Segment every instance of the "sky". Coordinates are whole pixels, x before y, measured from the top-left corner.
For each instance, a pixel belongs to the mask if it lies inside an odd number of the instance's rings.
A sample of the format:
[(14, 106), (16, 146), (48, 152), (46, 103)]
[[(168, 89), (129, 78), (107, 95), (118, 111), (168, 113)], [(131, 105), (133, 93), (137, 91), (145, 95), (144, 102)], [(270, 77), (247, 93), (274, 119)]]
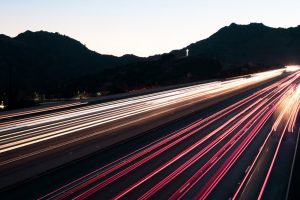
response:
[(300, 25), (300, 0), (150, 0), (54, 0), (0, 0), (0, 33), (13, 37), (27, 30), (36, 31), (41, 30), (60, 33), (71, 37), (83, 43), (90, 49), (102, 54), (109, 54), (119, 56), (126, 54), (134, 54), (140, 56), (147, 56), (169, 52), (169, 51), (182, 48), (192, 43), (206, 38), (224, 26), (227, 26), (234, 22), (238, 24), (248, 24), (252, 22), (258, 22), (273, 27), (294, 27)]

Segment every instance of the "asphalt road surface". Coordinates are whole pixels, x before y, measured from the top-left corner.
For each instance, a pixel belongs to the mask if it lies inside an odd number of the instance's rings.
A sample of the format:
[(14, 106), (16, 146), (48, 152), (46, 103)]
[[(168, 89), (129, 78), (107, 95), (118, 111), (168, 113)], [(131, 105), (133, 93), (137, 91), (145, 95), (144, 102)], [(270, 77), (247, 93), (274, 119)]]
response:
[(300, 75), (298, 71), (286, 73), (282, 76), (280, 71), (274, 71), (263, 74), (255, 74), (248, 78), (243, 78), (222, 82), (215, 82), (147, 95), (103, 104), (88, 106), (37, 116), (30, 116), (19, 119), (9, 119), (0, 124), (1, 137), (0, 142), (1, 164), (6, 171), (6, 166), (11, 166), (24, 160), (69, 144), (84, 140), (93, 136), (93, 128), (112, 129), (135, 120), (142, 126), (141, 122), (150, 115), (170, 114), (169, 110), (221, 96), (226, 95), (247, 86), (276, 77), (276, 79), (197, 112), (125, 142), (105, 149), (85, 158), (64, 166), (28, 181), (15, 185), (3, 190), (3, 197), (10, 199), (26, 198), (55, 199), (151, 199), (230, 199), (284, 199), (287, 191), (299, 127), (300, 89)]

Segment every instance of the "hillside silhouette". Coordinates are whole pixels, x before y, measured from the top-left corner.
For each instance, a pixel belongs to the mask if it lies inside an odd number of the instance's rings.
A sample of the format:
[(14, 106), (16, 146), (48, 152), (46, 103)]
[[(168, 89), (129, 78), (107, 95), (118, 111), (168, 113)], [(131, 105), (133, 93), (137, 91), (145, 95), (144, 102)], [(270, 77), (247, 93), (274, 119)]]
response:
[(125, 66), (104, 70), (103, 72), (85, 76), (79, 79), (70, 82), (61, 92), (66, 91), (74, 91), (75, 88), (81, 91), (89, 91), (93, 93), (97, 93), (97, 90), (112, 94), (126, 92), (148, 88), (153, 88), (191, 82), (213, 78), (219, 76), (222, 70), (222, 65), (218, 60), (202, 56), (197, 56), (177, 58), (174, 54), (166, 54), (154, 61), (147, 61), (131, 64)]
[[(51, 33), (43, 31), (36, 32), (26, 31), (13, 38), (4, 35), (0, 35), (0, 64), (1, 68), (0, 79), (0, 90), (2, 95), (8, 96), (7, 88), (12, 87), (13, 96), (16, 101), (20, 98), (30, 97), (36, 91), (40, 91), (49, 94), (62, 86), (70, 80), (76, 78), (89, 74), (97, 73), (105, 69), (125, 64), (137, 62), (143, 59), (133, 55), (127, 55), (119, 57), (108, 55), (102, 55), (90, 50), (78, 41), (58, 33)], [(11, 87), (9, 83), (11, 81)]]
[[(100, 54), (90, 50), (78, 41), (64, 35), (42, 31), (36, 32), (27, 31), (13, 38), (0, 34), (0, 64), (1, 68), (0, 79), (0, 99), (9, 100), (16, 105), (25, 100), (31, 100), (38, 94), (46, 98), (53, 98), (74, 97), (80, 90), (92, 95), (96, 93), (111, 94), (130, 91), (139, 89), (150, 88), (216, 78), (221, 78), (261, 71), (275, 66), (279, 67), (284, 65), (300, 63), (300, 26), (286, 29), (268, 27), (262, 24), (254, 23), (247, 25), (238, 25), (233, 23), (229, 26), (224, 27), (210, 37), (178, 50), (174, 50), (169, 53), (143, 58), (128, 54), (121, 57)], [(190, 51), (190, 57), (185, 57), (187, 47)]]
[(214, 57), (220, 60), (224, 63), (230, 63), (239, 64), (250, 63), (274, 65), (279, 64), (289, 64), (300, 63), (300, 26), (293, 28), (283, 29), (285, 28), (272, 28), (260, 23), (252, 23), (248, 25), (238, 25), (233, 23), (229, 26), (224, 27), (208, 38), (192, 44), (183, 49), (171, 52), (179, 56), (185, 54), (185, 49), (189, 47), (191, 55), (205, 54), (205, 55)]

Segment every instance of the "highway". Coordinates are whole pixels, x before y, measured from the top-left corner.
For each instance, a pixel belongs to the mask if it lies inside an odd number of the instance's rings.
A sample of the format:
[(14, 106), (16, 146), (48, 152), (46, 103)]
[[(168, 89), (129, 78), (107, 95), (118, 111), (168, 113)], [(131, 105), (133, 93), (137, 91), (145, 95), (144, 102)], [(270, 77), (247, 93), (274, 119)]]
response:
[[(3, 121), (0, 125), (0, 157), (5, 153), (10, 153), (23, 147), (32, 146), (35, 144), (40, 144), (64, 136), (68, 138), (68, 142), (62, 142), (59, 144), (52, 145), (52, 149), (47, 145), (48, 149), (41, 150), (40, 148), (33, 153), (30, 149), (30, 154), (19, 156), (20, 159), (47, 151), (72, 143), (87, 139), (100, 133), (91, 134), (76, 138), (71, 141), (69, 135), (83, 131), (103, 125), (112, 124), (116, 127), (116, 122), (122, 120), (125, 122), (119, 126), (123, 126), (135, 120), (141, 120), (148, 117), (150, 112), (157, 112), (153, 115), (159, 115), (165, 112), (169, 108), (174, 110), (179, 107), (223, 95), (247, 86), (278, 76), (284, 70), (280, 69), (274, 71), (257, 74), (253, 74), (251, 78), (240, 78), (223, 82), (219, 81), (188, 87), (141, 96), (104, 103), (56, 112), (48, 114), (44, 114), (32, 117), (24, 117), (20, 119)], [(4, 161), (7, 157), (4, 156), (0, 163), (0, 167), (9, 163), (17, 161), (17, 157)], [(129, 120), (130, 117), (138, 117), (138, 119)]]
[[(1, 160), (0, 167), (10, 166), (19, 161), (55, 149), (93, 137), (100, 132), (88, 131), (94, 128), (102, 130), (126, 126), (126, 123), (139, 122), (139, 126), (151, 115), (158, 116), (188, 105), (223, 96), (251, 85), (277, 77), (276, 80), (254, 90), (241, 98), (231, 97), (231, 103), (209, 111), (195, 117), (186, 124), (173, 126), (177, 128), (167, 132), (152, 140), (146, 141), (129, 150), (119, 157), (111, 158), (110, 162), (66, 182), (55, 189), (39, 196), (42, 199), (85, 199), (89, 198), (100, 199), (198, 199), (263, 199), (273, 196), (281, 197), (286, 195), (286, 189), (290, 172), (296, 136), (299, 132), (300, 86), (300, 73), (297, 69), (286, 72), (281, 69), (252, 75), (247, 77), (223, 81), (219, 81), (140, 96), (101, 104), (89, 105), (67, 110), (15, 119), (5, 119), (0, 125), (0, 156)], [(281, 182), (274, 174), (284, 170), (285, 180), (280, 194), (274, 194), (276, 183)], [(284, 157), (288, 158), (285, 165), (278, 164)]]

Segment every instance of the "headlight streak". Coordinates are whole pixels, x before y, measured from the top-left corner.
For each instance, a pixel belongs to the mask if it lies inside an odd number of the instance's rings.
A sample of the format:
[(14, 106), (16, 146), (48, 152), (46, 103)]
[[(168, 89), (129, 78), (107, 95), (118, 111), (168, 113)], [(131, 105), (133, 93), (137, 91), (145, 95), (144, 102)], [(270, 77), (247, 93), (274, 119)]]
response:
[[(239, 140), (240, 136), (249, 134), (236, 151), (236, 155), (230, 157), (226, 165), (222, 169), (223, 172), (218, 175), (220, 180), (232, 166), (256, 136), (270, 117), (279, 106), (279, 102), (283, 102), (283, 96), (289, 92), (293, 83), (299, 79), (299, 73), (293, 73), (287, 77), (256, 93), (250, 98), (256, 98), (255, 102), (251, 103), (248, 109), (243, 110), (235, 117), (241, 116), (235, 124), (226, 129), (222, 126), (211, 132), (211, 134), (219, 132), (224, 133), (215, 139), (204, 148), (202, 152), (196, 155), (177, 168), (166, 177), (160, 184), (156, 184), (150, 194), (146, 193), (142, 194), (141, 199), (147, 198), (157, 193), (157, 191), (166, 186), (175, 177), (180, 174), (198, 159), (202, 158), (203, 155), (225, 138), (229, 136), (233, 138), (220, 151), (216, 157), (211, 157), (207, 170), (214, 166), (223, 155), (222, 153), (226, 152), (234, 146)], [(88, 176), (83, 177), (69, 184), (40, 199), (45, 199), (53, 197), (56, 199), (62, 199), (66, 197), (71, 196), (76, 199), (84, 199), (100, 191), (105, 187), (115, 182), (125, 175), (134, 171), (139, 167), (143, 166), (152, 159), (168, 150), (165, 146), (158, 150), (147, 151), (148, 153), (141, 161), (128, 158), (126, 164), (122, 165), (114, 164), (107, 170), (101, 171), (96, 171)], [(123, 191), (119, 191), (114, 198), (119, 199), (146, 183), (150, 179), (161, 171), (166, 169), (170, 165), (180, 159), (204, 141), (198, 140), (193, 145), (189, 146), (182, 152), (171, 158), (153, 171), (150, 172), (132, 185), (130, 185)], [(232, 87), (239, 87), (241, 83), (248, 82), (250, 84), (253, 79), (257, 81), (262, 80), (258, 73), (251, 76), (253, 77), (247, 79), (243, 78), (238, 79), (238, 83), (232, 80), (218, 84), (223, 86), (228, 84)], [(174, 146), (166, 146), (169, 148), (175, 148), (176, 145), (195, 134), (202, 126), (199, 124), (200, 127), (191, 132), (189, 132), (170, 143)], [(175, 101), (179, 101), (174, 97), (170, 96), (163, 99), (156, 99), (154, 104), (160, 104)], [(181, 197), (183, 191), (189, 192), (195, 182), (185, 182), (179, 192)], [(240, 126), (243, 122), (249, 122), (235, 135), (230, 134), (232, 130)], [(210, 193), (219, 182), (219, 180), (211, 185), (205, 193), (206, 198)], [(198, 94), (191, 91), (189, 94), (192, 98)], [(119, 172), (118, 169), (124, 165), (128, 166)], [(206, 140), (210, 139), (211, 135), (209, 134), (203, 138)], [(216, 87), (214, 91), (222, 92), (221, 88)], [(204, 91), (205, 95), (210, 95), (209, 91)], [(185, 95), (179, 94), (181, 100)], [(224, 127), (230, 124), (225, 122)], [(136, 155), (142, 154), (138, 152)], [(98, 180), (102, 180), (96, 184)], [(252, 78), (250, 82), (247, 81)], [(158, 143), (161, 144), (162, 140)], [(232, 118), (233, 120), (238, 118)], [(204, 173), (203, 171), (198, 173)]]
[(167, 91), (149, 95), (121, 100), (116, 103), (106, 103), (98, 105), (85, 107), (68, 111), (64, 111), (62, 115), (50, 114), (49, 117), (33, 117), (32, 119), (18, 120), (18, 124), (13, 124), (14, 122), (5, 126), (0, 126), (0, 132), (4, 132), (0, 137), (0, 153), (10, 151), (22, 147), (51, 139), (90, 128), (139, 114), (155, 110), (168, 106), (183, 102), (192, 100), (203, 97), (204, 99), (210, 97), (215, 96), (229, 90), (239, 89), (241, 87), (267, 80), (280, 75), (285, 69), (280, 69), (267, 72), (253, 74), (250, 78), (240, 78), (232, 80), (220, 82), (220, 81)]

